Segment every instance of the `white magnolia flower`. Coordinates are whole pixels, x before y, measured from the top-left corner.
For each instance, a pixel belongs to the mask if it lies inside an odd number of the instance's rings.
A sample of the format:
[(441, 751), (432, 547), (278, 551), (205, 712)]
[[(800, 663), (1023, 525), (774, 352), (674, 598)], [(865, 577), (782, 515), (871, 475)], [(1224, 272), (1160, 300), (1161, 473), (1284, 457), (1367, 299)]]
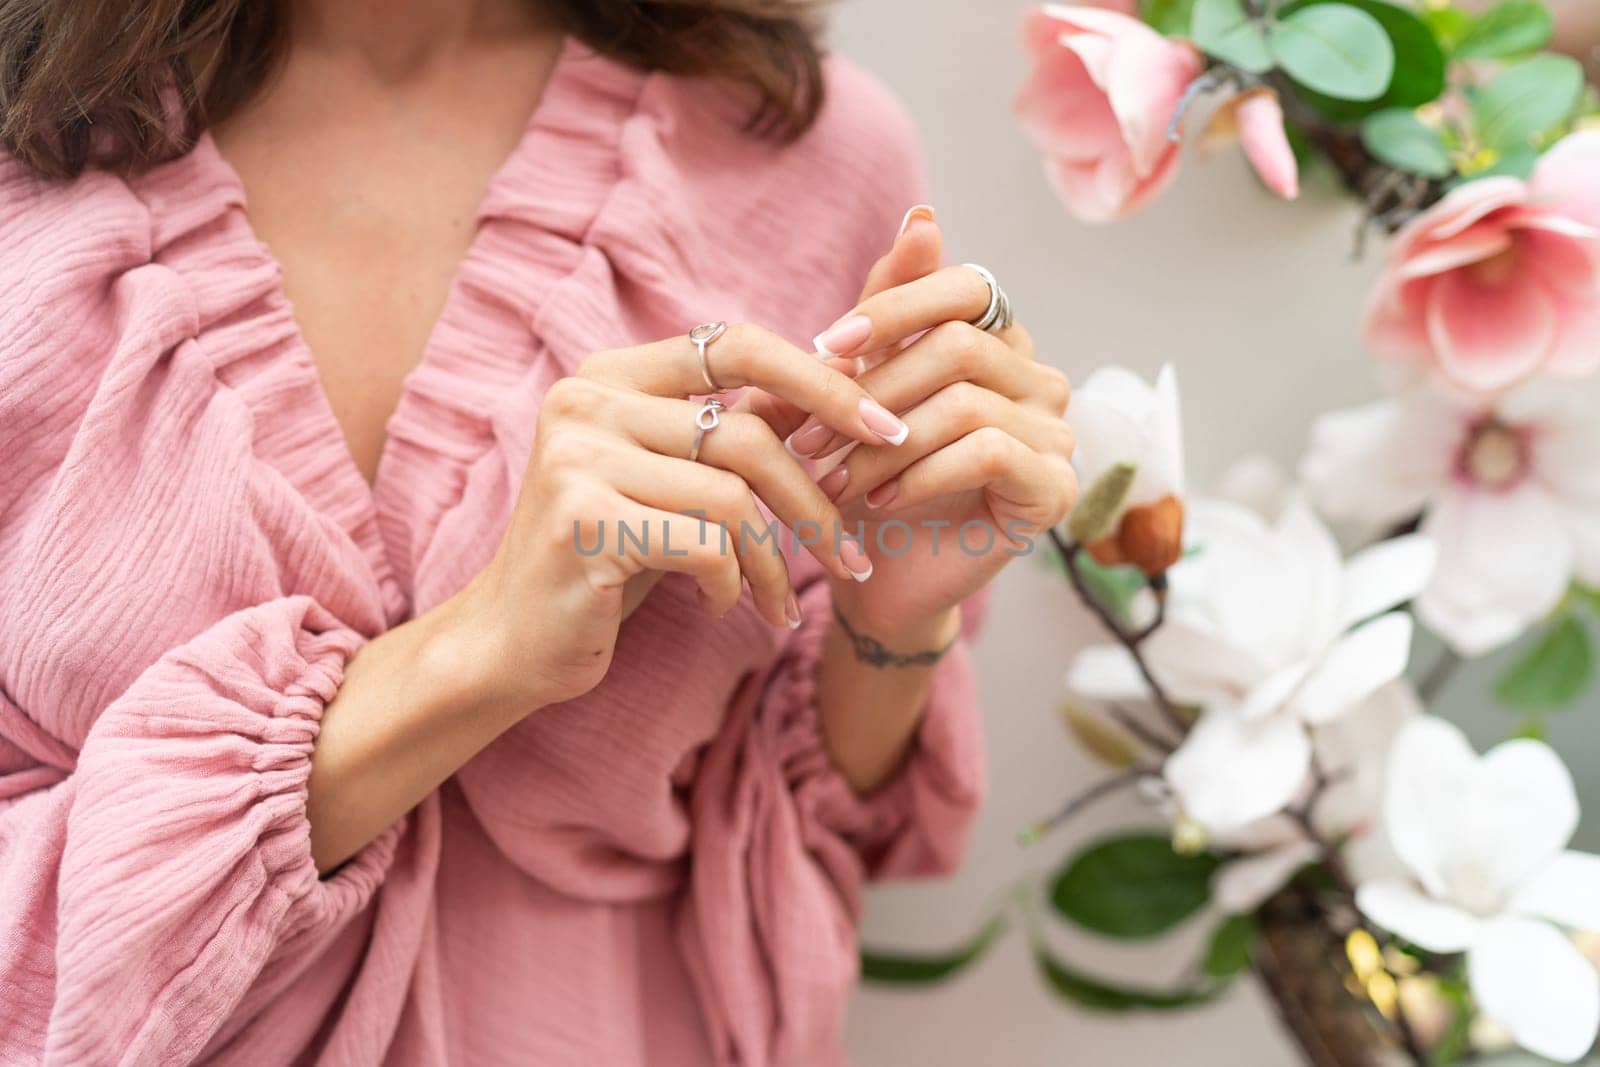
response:
[(1184, 479), (1183, 446), (1178, 388), (1174, 368), (1166, 364), (1159, 372), (1153, 387), (1127, 368), (1116, 366), (1101, 367), (1074, 389), (1067, 416), (1074, 429), (1076, 446), (1072, 460), (1082, 486), (1090, 487), (1115, 465), (1129, 464), (1137, 468), (1134, 480), (1116, 517), (1131, 507), (1153, 503), (1167, 496), (1182, 496)]
[[(1404, 671), (1413, 630), (1408, 615), (1388, 610), (1413, 596), (1426, 581), (1433, 562), (1433, 548), (1424, 538), (1409, 536), (1380, 543), (1344, 562), (1330, 535), (1302, 501), (1291, 502), (1272, 526), (1244, 507), (1203, 500), (1192, 508), (1189, 555), (1170, 571), (1167, 621), (1142, 647), (1152, 671), (1174, 701), (1204, 708), (1204, 713), (1166, 765), (1165, 774), (1186, 815), (1214, 834), (1232, 832), (1286, 807), (1306, 780), (1313, 749), (1307, 727), (1328, 723)], [(1119, 647), (1099, 646), (1081, 651), (1068, 672), (1069, 688), (1087, 699), (1136, 700), (1149, 697), (1129, 654)]]
[(1574, 578), (1587, 585), (1600, 585), (1600, 417), (1600, 379), (1583, 383), (1538, 381), (1523, 387), (1491, 406), (1418, 387), (1376, 404), (1323, 416), (1316, 423), (1302, 473), (1317, 505), (1330, 517), (1388, 525), (1424, 515), (1421, 530), (1439, 545), (1439, 563), (1433, 579), (1416, 602), (1421, 619), (1459, 652), (1472, 657), (1509, 642), (1555, 607)]
[[(1383, 686), (1338, 719), (1313, 731), (1314, 757), (1329, 784), (1312, 810), (1313, 827), (1324, 840), (1344, 839), (1344, 861), (1359, 877), (1389, 873), (1393, 866), (1381, 830), (1381, 803), (1388, 752), (1401, 727), (1424, 710), (1410, 683), (1400, 679)], [(1320, 846), (1311, 841), (1297, 821), (1280, 812), (1233, 832), (1212, 835), (1209, 843), (1216, 848), (1244, 853), (1220, 867), (1212, 882), (1212, 897), (1219, 907), (1232, 914), (1253, 912), (1303, 867), (1320, 858)]]
[(1356, 903), (1370, 920), (1425, 949), (1440, 953), (1466, 952), (1470, 984), (1478, 1009), (1510, 1032), (1520, 1046), (1552, 1059), (1571, 1063), (1588, 1051), (1600, 1026), (1600, 975), (1557, 926), (1600, 930), (1600, 857), (1564, 849), (1578, 824), (1579, 810), (1571, 776), (1554, 751), (1542, 742), (1522, 739), (1505, 742), (1479, 758), (1459, 729), (1442, 719), (1423, 715), (1404, 727), (1391, 750), (1383, 812), (1387, 837), (1411, 879), (1375, 879), (1360, 885)]

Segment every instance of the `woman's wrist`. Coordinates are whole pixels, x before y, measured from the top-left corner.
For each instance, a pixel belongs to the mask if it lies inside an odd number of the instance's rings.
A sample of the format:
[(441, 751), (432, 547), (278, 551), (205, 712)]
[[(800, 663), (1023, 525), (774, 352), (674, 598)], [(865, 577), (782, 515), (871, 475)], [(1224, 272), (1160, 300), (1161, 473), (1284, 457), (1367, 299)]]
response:
[(833, 626), (845, 636), (862, 662), (884, 666), (932, 665), (946, 652), (960, 634), (961, 618), (959, 605), (928, 614), (900, 617), (875, 609), (860, 598), (855, 588), (840, 588), (836, 583), (833, 593)]

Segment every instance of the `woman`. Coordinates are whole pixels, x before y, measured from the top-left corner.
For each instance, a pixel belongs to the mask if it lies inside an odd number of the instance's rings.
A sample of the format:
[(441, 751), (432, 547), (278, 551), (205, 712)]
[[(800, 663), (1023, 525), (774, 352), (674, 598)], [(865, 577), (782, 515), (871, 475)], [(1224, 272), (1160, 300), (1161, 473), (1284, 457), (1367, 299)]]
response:
[[(818, 60), (807, 4), (761, 0), (142, 2), (0, 0), (0, 479), (0, 1063), (813, 1064), (836, 1061), (863, 877), (938, 872), (955, 864), (982, 786), (977, 722), (959, 607), (1072, 502), (1064, 377), (1032, 360), (1028, 337), (979, 271), (939, 267), (940, 234), (920, 195), (911, 131), (884, 92), (844, 63)], [(755, 541), (768, 515), (799, 536)], [(736, 534), (720, 542), (691, 510)], [(740, 390), (726, 411), (702, 396)], [(684, 331), (713, 315), (736, 326)]]

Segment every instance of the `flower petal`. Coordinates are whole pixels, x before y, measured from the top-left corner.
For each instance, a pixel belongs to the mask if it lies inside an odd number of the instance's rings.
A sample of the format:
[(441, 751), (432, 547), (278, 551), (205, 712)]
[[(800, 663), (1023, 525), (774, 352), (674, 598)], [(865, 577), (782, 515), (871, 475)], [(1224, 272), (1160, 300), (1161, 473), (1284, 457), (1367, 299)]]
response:
[(1563, 851), (1522, 883), (1512, 898), (1507, 910), (1513, 913), (1544, 918), (1572, 928), (1600, 932), (1600, 856), (1576, 851)]
[(1151, 694), (1128, 650), (1118, 645), (1097, 645), (1081, 649), (1073, 658), (1066, 673), (1065, 684), (1068, 692), (1091, 700), (1130, 701), (1149, 699)]
[(1386, 540), (1357, 553), (1346, 562), (1340, 616), (1341, 625), (1351, 625), (1414, 598), (1428, 583), (1437, 561), (1437, 547), (1428, 539), (1419, 535), (1410, 535)]
[(1547, 358), (1556, 336), (1556, 309), (1551, 295), (1538, 275), (1518, 267), (1511, 276), (1495, 284), (1480, 283), (1470, 270), (1458, 270), (1436, 278), (1428, 296), (1427, 327), (1441, 369), (1452, 380), (1470, 389), (1489, 391), (1511, 385), (1535, 371)]
[(1166, 762), (1164, 774), (1186, 814), (1207, 828), (1224, 834), (1279, 811), (1289, 804), (1309, 772), (1311, 749), (1309, 736), (1296, 721), (1284, 716), (1272, 716), (1258, 723), (1246, 723), (1226, 708), (1206, 712), (1177, 751)]
[(1430, 715), (1407, 722), (1397, 737), (1390, 756), (1384, 804), (1385, 829), (1397, 853), (1434, 897), (1451, 900), (1482, 914), (1501, 910), (1524, 880), (1550, 862), (1565, 847), (1578, 823), (1578, 803), (1570, 774), (1554, 751), (1542, 742), (1520, 739), (1502, 743), (1479, 759), (1458, 727)]
[(1307, 723), (1325, 723), (1347, 711), (1380, 688), (1402, 675), (1409, 658), (1413, 626), (1410, 616), (1402, 612), (1392, 612), (1365, 623), (1340, 639), (1305, 682), (1294, 700), (1294, 708)]
[(1600, 975), (1563, 934), (1544, 922), (1514, 917), (1502, 917), (1486, 923), (1468, 954), (1469, 981), (1475, 1002), (1483, 1013), (1506, 1029), (1521, 1047), (1557, 1062), (1573, 1063), (1590, 1050), (1600, 1025)]
[(1479, 920), (1461, 909), (1435, 901), (1401, 881), (1379, 880), (1360, 885), (1356, 898), (1357, 908), (1374, 923), (1432, 952), (1461, 952), (1472, 944), (1480, 929)]
[(1119, 120), (1138, 175), (1142, 178), (1154, 174), (1164, 159), (1176, 156), (1178, 146), (1167, 139), (1167, 130), (1178, 103), (1190, 82), (1199, 76), (1203, 65), (1197, 52), (1186, 43), (1165, 38), (1136, 19), (1124, 19), (1130, 26), (1116, 36), (1105, 86), (1111, 105)]
[(1275, 90), (1268, 88), (1246, 92), (1235, 110), (1241, 145), (1248, 159), (1265, 186), (1284, 199), (1293, 200), (1299, 196), (1298, 164), (1285, 132), (1283, 111)]
[(1439, 555), (1432, 581), (1416, 601), (1422, 621), (1461, 654), (1473, 658), (1512, 640), (1556, 607), (1567, 588), (1574, 569), (1574, 545), (1563, 523), (1563, 513), (1545, 489), (1531, 483), (1506, 492), (1456, 488), (1437, 497), (1420, 530), (1438, 545)]
[(1600, 131), (1580, 131), (1563, 139), (1541, 157), (1529, 184), (1533, 199), (1543, 208), (1555, 210), (1593, 226), (1600, 227)]
[(1314, 422), (1309, 446), (1300, 474), (1317, 506), (1331, 518), (1387, 525), (1412, 518), (1422, 511), (1431, 493), (1450, 479), (1453, 456), (1464, 431), (1465, 419), (1452, 406), (1430, 392), (1417, 392), (1398, 399), (1326, 414)]
[(1220, 868), (1210, 884), (1213, 901), (1224, 912), (1230, 914), (1245, 914), (1253, 912), (1270, 896), (1285, 885), (1296, 872), (1320, 858), (1320, 847), (1304, 839), (1227, 862)]

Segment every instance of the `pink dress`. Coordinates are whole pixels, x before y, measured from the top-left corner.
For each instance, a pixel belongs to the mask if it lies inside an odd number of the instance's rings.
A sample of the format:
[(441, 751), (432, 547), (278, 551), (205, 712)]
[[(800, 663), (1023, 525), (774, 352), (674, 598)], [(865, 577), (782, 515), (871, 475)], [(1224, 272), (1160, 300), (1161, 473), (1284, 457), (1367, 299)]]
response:
[(840, 1018), (857, 971), (856, 923), (864, 878), (943, 872), (958, 862), (983, 781), (970, 663), (963, 645), (948, 655), (906, 768), (874, 797), (859, 799), (830, 766), (813, 708), (813, 674), (829, 613), (819, 569), (807, 556), (792, 560), (808, 623), (794, 634), (768, 626), (746, 602), (721, 621), (700, 614), (690, 583), (669, 576), (623, 628), (613, 670), (593, 693), (526, 717), (332, 877), (320, 881), (309, 854), (305, 786), (320, 715), (361, 642), (444, 600), (487, 562), (507, 521), (545, 390), (590, 351), (673, 335), (706, 318), (762, 321), (799, 341), (844, 311), (920, 189), (913, 132), (893, 100), (856, 69), (829, 61), (830, 100), (815, 130), (788, 148), (746, 138), (735, 103), (706, 84), (639, 72), (569, 44), (519, 146), (492, 182), (447, 304), (391, 422), (377, 485), (369, 488), (350, 459), (280, 285), (277, 267), (248, 227), (240, 183), (207, 139), (185, 157), (128, 180), (102, 173), (50, 184), (0, 161), (0, 1064), (821, 1064), (839, 1061)]

